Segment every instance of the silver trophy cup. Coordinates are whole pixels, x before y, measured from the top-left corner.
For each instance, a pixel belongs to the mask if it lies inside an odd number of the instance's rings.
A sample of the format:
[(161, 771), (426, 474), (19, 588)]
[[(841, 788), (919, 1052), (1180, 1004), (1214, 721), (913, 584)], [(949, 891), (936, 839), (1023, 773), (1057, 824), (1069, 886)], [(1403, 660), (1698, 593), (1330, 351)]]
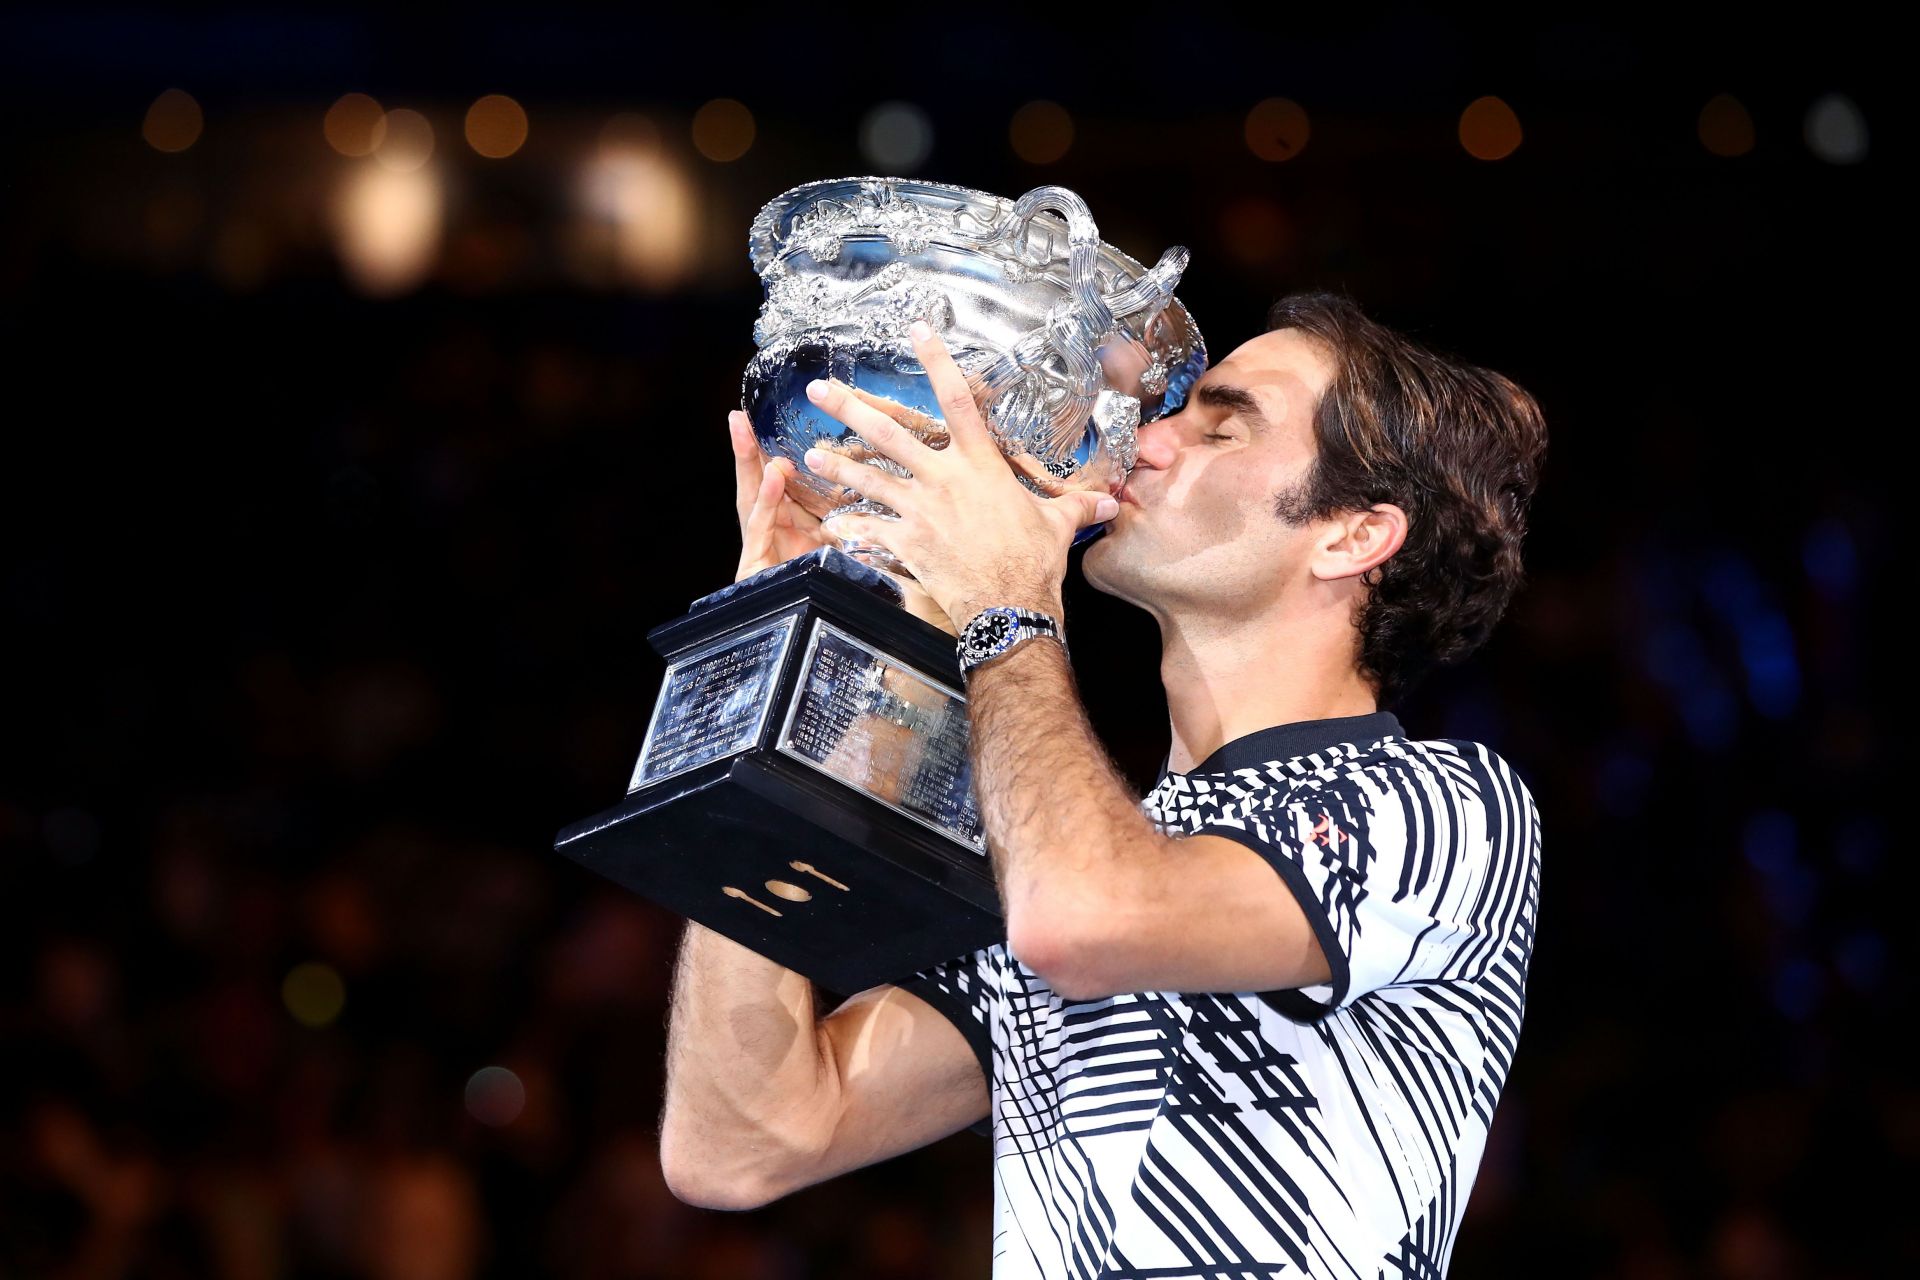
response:
[[(1208, 358), (1196, 326), (1172, 293), (1189, 258), (1184, 248), (1169, 249), (1151, 270), (1101, 240), (1085, 202), (1062, 186), (1037, 187), (1015, 201), (965, 188), (897, 178), (867, 177), (818, 181), (792, 189), (764, 205), (752, 225), (748, 251), (767, 293), (754, 333), (759, 350), (744, 372), (743, 401), (763, 450), (792, 461), (798, 473), (790, 496), (832, 528), (832, 518), (855, 511), (886, 515), (887, 509), (806, 470), (801, 455), (816, 445), (904, 475), (902, 470), (808, 400), (803, 389), (814, 378), (831, 377), (920, 411), (932, 444), (944, 434), (936, 403), (906, 330), (921, 319), (941, 335), (969, 381), (990, 429), (1024, 483), (1048, 496), (1070, 489), (1117, 490), (1135, 461), (1137, 425), (1179, 407)], [(887, 568), (898, 568), (881, 549), (854, 543), (846, 548)]]
[[(669, 666), (623, 803), (559, 833), (560, 852), (844, 995), (994, 942), (1005, 934), (972, 782), (966, 707), (952, 636), (902, 608), (901, 568), (878, 546), (842, 543), (764, 571), (694, 602), (689, 612), (648, 634)], [(762, 448), (795, 464), (791, 496), (827, 524), (850, 512), (892, 513), (807, 471), (802, 454), (816, 445), (899, 471), (804, 396), (807, 382), (826, 375), (919, 410), (930, 444), (945, 435), (936, 400), (913, 350), (907, 326), (921, 318), (946, 339), (1011, 467), (1036, 493), (1118, 488), (1134, 462), (1138, 423), (1178, 408), (1207, 363), (1204, 343), (1173, 291), (1188, 255), (1172, 248), (1151, 270), (1102, 242), (1083, 201), (1062, 187), (1041, 187), (1014, 201), (963, 188), (887, 177), (812, 182), (769, 201), (751, 225), (750, 256), (767, 289), (742, 395)]]

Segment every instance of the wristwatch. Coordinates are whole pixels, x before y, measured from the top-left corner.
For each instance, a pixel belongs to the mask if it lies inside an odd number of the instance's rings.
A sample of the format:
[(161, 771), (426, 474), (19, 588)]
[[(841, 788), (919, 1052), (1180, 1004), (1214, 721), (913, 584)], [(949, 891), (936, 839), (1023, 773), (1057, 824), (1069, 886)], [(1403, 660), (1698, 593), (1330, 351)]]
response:
[(1049, 637), (1065, 647), (1063, 630), (1057, 620), (1046, 614), (1012, 606), (997, 606), (984, 609), (965, 624), (960, 633), (958, 645), (959, 663), (963, 677), (980, 665), (1009, 651), (1025, 641), (1037, 637)]

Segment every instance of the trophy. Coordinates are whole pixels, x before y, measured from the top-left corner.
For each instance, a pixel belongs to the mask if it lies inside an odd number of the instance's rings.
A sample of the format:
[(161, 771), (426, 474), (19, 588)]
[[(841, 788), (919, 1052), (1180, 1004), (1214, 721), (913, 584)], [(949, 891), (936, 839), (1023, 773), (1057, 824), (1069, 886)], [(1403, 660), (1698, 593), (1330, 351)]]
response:
[[(967, 714), (952, 634), (907, 610), (903, 568), (880, 546), (845, 539), (703, 597), (647, 638), (669, 664), (624, 802), (558, 834), (560, 853), (846, 996), (1004, 938), (1004, 925), (971, 781)], [(793, 462), (788, 494), (831, 532), (839, 515), (892, 512), (808, 471), (802, 455), (816, 445), (906, 474), (805, 397), (808, 382), (828, 376), (916, 410), (922, 438), (941, 448), (945, 425), (907, 329), (922, 319), (944, 338), (1012, 469), (1034, 493), (1117, 489), (1135, 462), (1138, 423), (1178, 409), (1208, 359), (1196, 325), (1173, 293), (1188, 253), (1173, 247), (1150, 269), (1102, 241), (1085, 203), (1069, 189), (1042, 186), (1013, 201), (964, 187), (869, 176), (807, 183), (772, 199), (753, 220), (748, 250), (766, 292), (741, 396), (764, 452)]]

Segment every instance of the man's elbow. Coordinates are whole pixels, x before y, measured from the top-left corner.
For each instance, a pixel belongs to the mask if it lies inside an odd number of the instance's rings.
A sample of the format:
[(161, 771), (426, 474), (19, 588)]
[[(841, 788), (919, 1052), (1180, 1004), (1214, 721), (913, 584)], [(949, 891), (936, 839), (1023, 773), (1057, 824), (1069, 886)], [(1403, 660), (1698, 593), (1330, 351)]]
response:
[(782, 1197), (739, 1182), (714, 1182), (669, 1178), (667, 1185), (672, 1194), (684, 1204), (696, 1208), (719, 1211), (740, 1212), (762, 1208)]
[(1008, 947), (1021, 963), (1040, 977), (1055, 994), (1075, 1002), (1099, 1000), (1120, 992), (1111, 973), (1112, 947), (1095, 935), (1095, 930), (1078, 918), (1079, 913), (1045, 909), (1009, 914)]
[(729, 1158), (726, 1150), (712, 1141), (689, 1140), (669, 1122), (663, 1125), (659, 1150), (662, 1176), (669, 1191), (681, 1202), (697, 1208), (738, 1212), (760, 1208), (783, 1197), (793, 1188), (772, 1178), (751, 1159), (741, 1155)]
[(738, 1212), (761, 1208), (782, 1197), (786, 1190), (777, 1189), (762, 1179), (733, 1170), (726, 1170), (682, 1160), (668, 1160), (663, 1153), (662, 1172), (669, 1191), (684, 1204), (703, 1209)]

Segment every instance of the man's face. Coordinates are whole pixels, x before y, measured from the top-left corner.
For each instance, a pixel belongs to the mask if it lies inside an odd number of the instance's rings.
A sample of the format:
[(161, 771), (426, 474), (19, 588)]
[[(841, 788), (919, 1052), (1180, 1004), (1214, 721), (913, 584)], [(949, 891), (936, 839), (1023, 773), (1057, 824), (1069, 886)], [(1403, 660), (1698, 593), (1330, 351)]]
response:
[(1315, 340), (1295, 329), (1260, 334), (1208, 369), (1191, 390), (1181, 411), (1139, 428), (1139, 460), (1121, 494), (1121, 511), (1085, 553), (1082, 570), (1090, 584), (1162, 616), (1187, 610), (1249, 612), (1270, 605), (1307, 579), (1305, 565), (1314, 538), (1315, 524), (1291, 526), (1275, 516), (1275, 496), (1305, 478), (1317, 452), (1312, 419), (1320, 396), (1333, 377), (1333, 365)]

